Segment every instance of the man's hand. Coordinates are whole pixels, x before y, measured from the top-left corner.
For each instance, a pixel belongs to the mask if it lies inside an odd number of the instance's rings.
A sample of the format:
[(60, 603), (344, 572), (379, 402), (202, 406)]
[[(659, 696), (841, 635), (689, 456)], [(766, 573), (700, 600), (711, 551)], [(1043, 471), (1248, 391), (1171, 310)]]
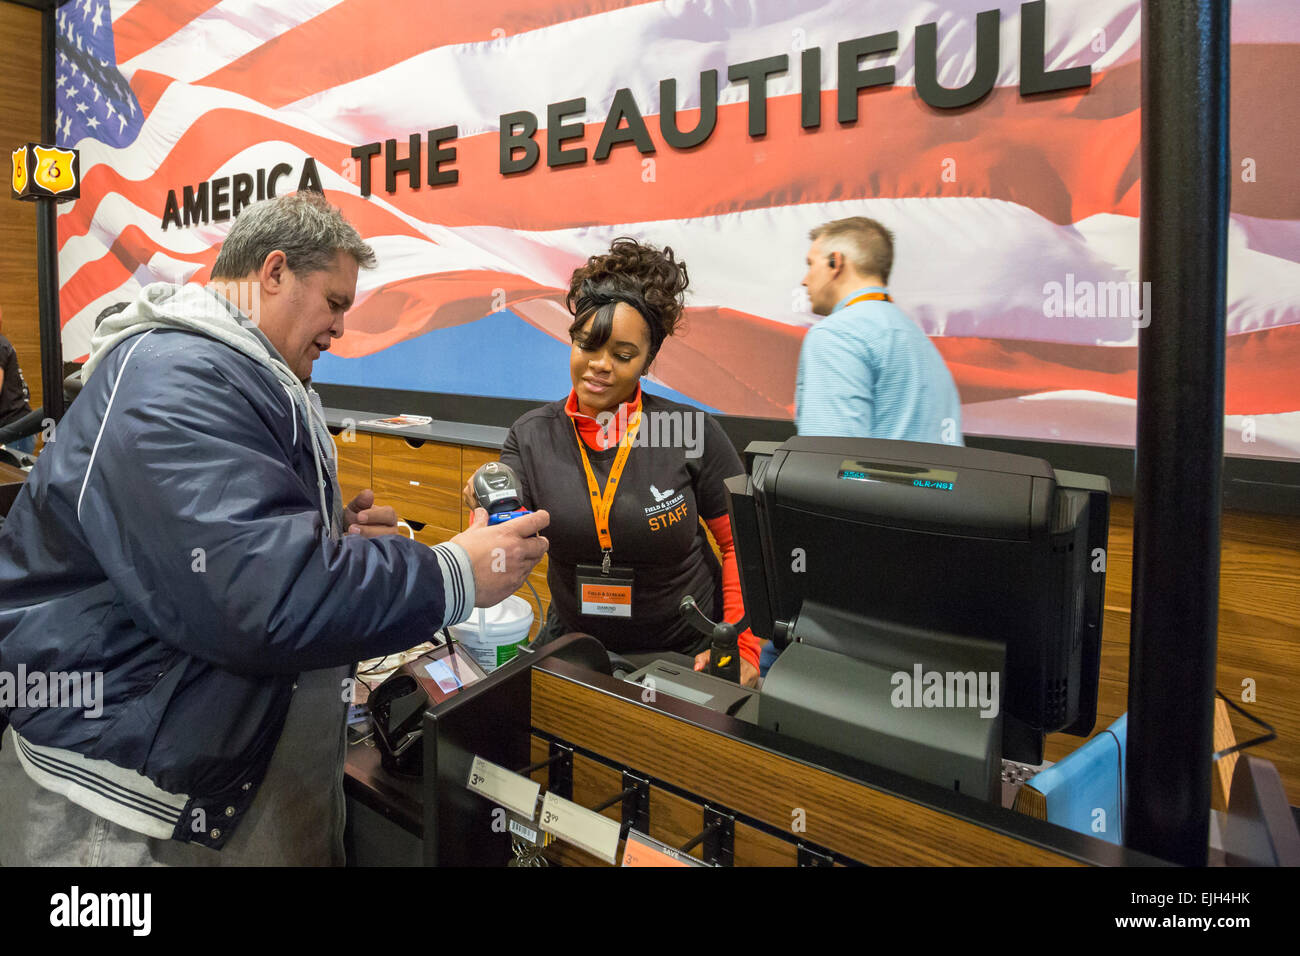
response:
[(345, 510), (343, 524), (345, 532), (351, 534), (361, 534), (367, 537), (375, 537), (383, 535), (403, 533), (397, 525), (397, 515), (391, 506), (374, 507), (374, 492), (367, 488), (358, 494)]
[(550, 542), (537, 534), (549, 524), (549, 514), (544, 510), (518, 517), (494, 526), (488, 526), (488, 512), (482, 508), (475, 508), (470, 528), (450, 539), (465, 549), (469, 556), (474, 574), (477, 607), (490, 607), (501, 602), (521, 587), (527, 575), (546, 553)]
[[(740, 685), (747, 687), (755, 687), (760, 676), (759, 669), (741, 655), (740, 664)], [(694, 670), (699, 671), (707, 671), (709, 660), (710, 652), (706, 650), (697, 655), (695, 659)]]

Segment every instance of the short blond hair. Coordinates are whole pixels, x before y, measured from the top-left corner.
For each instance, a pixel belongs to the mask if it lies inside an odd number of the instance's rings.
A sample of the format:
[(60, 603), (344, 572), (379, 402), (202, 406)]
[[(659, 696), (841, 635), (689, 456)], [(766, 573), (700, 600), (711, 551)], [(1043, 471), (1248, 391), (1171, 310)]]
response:
[(808, 237), (813, 241), (822, 240), (822, 253), (840, 252), (861, 276), (879, 276), (883, 283), (888, 283), (893, 261), (893, 234), (880, 223), (872, 219), (858, 216), (827, 222), (811, 230)]

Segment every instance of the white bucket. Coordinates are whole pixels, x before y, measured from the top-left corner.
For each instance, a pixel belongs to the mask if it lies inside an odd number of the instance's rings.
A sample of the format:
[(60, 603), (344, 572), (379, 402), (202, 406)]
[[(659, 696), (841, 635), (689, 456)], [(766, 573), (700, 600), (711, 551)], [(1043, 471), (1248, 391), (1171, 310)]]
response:
[(520, 644), (526, 643), (535, 616), (531, 604), (517, 595), (512, 595), (499, 604), (487, 609), (475, 609), (466, 621), (450, 628), (453, 637), (469, 652), (484, 671), (490, 673), (514, 657)]

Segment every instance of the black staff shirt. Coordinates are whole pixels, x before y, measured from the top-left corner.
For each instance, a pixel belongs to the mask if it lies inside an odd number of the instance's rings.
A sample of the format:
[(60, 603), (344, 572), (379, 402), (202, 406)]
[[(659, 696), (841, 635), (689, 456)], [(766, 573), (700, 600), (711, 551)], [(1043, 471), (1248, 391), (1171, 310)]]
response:
[[(525, 507), (549, 511), (550, 524), (543, 534), (550, 540), (548, 581), (552, 603), (565, 629), (593, 634), (612, 652), (633, 653), (663, 650), (686, 652), (708, 640), (684, 623), (677, 608), (685, 595), (690, 594), (715, 621), (722, 613), (721, 571), (701, 522), (727, 514), (724, 479), (744, 473), (742, 462), (717, 421), (703, 411), (642, 392), (643, 416), (614, 499), (610, 519), (613, 565), (635, 569), (632, 619), (580, 615), (575, 579), (577, 564), (600, 564), (602, 556), (573, 421), (561, 400), (524, 414), (511, 427), (500, 459), (518, 473)], [(601, 450), (585, 447), (595, 478), (603, 492), (618, 447)]]

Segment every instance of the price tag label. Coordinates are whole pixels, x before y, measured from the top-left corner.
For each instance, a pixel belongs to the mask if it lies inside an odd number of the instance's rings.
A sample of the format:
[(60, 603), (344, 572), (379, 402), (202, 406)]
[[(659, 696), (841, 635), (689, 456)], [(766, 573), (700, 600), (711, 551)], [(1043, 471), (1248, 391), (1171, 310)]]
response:
[(622, 864), (625, 867), (708, 867), (706, 863), (633, 829), (628, 832)]
[(471, 766), (467, 788), (531, 820), (536, 812), (537, 798), (540, 792), (540, 783), (515, 773), (476, 756)]
[(543, 830), (611, 864), (616, 863), (621, 827), (620, 823), (548, 792), (544, 797), (539, 822)]

